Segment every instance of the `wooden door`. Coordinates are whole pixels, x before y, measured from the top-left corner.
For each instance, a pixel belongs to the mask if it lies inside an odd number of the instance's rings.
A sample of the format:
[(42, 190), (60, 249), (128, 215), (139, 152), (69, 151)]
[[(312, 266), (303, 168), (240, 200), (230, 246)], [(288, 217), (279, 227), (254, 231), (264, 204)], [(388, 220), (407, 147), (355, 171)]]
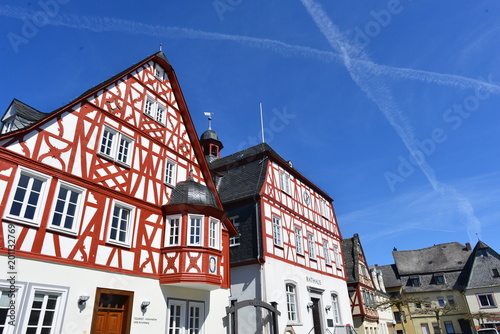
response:
[(105, 290), (103, 289), (96, 294), (96, 305), (91, 333), (94, 334), (127, 334), (130, 330), (130, 319), (132, 300), (133, 295), (126, 293), (112, 293), (115, 291)]

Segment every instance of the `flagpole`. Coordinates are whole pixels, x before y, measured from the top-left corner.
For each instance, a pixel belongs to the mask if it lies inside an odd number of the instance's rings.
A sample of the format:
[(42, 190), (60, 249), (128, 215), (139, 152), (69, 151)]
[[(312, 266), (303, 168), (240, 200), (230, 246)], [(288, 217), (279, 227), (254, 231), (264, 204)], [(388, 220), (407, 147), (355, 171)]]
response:
[(261, 129), (262, 143), (265, 143), (264, 132), (263, 114), (262, 107), (262, 103), (260, 103), (260, 115), (261, 125)]

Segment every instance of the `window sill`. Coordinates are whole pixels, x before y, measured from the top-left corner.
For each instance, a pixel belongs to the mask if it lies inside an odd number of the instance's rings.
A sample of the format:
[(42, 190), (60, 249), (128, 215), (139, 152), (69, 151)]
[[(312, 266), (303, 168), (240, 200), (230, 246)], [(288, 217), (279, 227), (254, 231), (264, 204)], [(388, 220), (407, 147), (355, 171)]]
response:
[(113, 246), (116, 246), (129, 249), (131, 248), (131, 245), (126, 243), (124, 243), (117, 241), (111, 240), (107, 240), (106, 243)]
[(6, 222), (7, 222), (24, 225), (26, 226), (38, 228), (40, 227), (40, 224), (37, 223), (33, 221), (25, 220), (15, 216), (6, 216), (2, 219)]
[(73, 230), (66, 229), (50, 225), (52, 226), (48, 226), (47, 229), (48, 230), (55, 233), (64, 235), (70, 237), (76, 237), (78, 236), (78, 232)]
[(287, 326), (303, 326), (303, 323), (301, 322), (288, 321), (287, 324)]

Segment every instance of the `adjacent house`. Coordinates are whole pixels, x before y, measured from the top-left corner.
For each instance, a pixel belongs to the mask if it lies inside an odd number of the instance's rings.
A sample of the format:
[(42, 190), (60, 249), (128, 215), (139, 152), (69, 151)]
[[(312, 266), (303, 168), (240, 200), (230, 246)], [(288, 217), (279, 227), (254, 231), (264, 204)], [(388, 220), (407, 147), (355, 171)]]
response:
[(375, 269), (384, 275), (382, 276), (384, 285), (387, 292), (390, 296), (389, 304), (393, 314), (393, 321), (395, 332), (397, 334), (415, 334), (415, 332), (410, 313), (408, 309), (408, 304), (403, 296), (403, 288), (401, 280), (395, 264), (390, 265), (385, 265), (381, 266), (375, 265)]
[(224, 212), (174, 71), (163, 53), (159, 52), (142, 60), (115, 76), (90, 89), (68, 104), (49, 113), (43, 113), (15, 99), (2, 118), (0, 141), (0, 266), (7, 274), (0, 278), (0, 333), (225, 333), (228, 327), (226, 311), (230, 295), (229, 236), (236, 232)]
[[(467, 279), (467, 270), (463, 270), (472, 252), (469, 244), (463, 245), (457, 242), (452, 242), (436, 245), (423, 249), (403, 251), (394, 250), (392, 253), (395, 261), (395, 265), (384, 268), (384, 278), (392, 279), (391, 270), (401, 283), (401, 298), (408, 301), (406, 305), (408, 312), (403, 319), (397, 320), (404, 321), (411, 317), (414, 333), (431, 334), (444, 333), (449, 334), (462, 333), (467, 334), (472, 332), (468, 317), (468, 307), (462, 295)], [(394, 282), (386, 282), (386, 286), (394, 286)]]
[(390, 306), (378, 307), (378, 305), (388, 300), (390, 296), (385, 290), (383, 279), (383, 273), (375, 269), (370, 270), (358, 234), (354, 234), (353, 238), (347, 238), (342, 241), (344, 258), (351, 309), (354, 322), (353, 326), (358, 334), (394, 334), (393, 315)]
[(467, 282), (463, 291), (473, 323), (475, 328), (488, 327), (500, 328), (500, 272), (500, 255), (486, 244), (480, 240), (474, 248), (467, 264), (468, 275)]
[[(231, 288), (234, 310), (239, 310), (235, 320), (239, 333), (256, 333), (255, 322), (266, 312), (281, 314), (275, 322), (270, 318), (265, 327), (278, 329), (280, 333), (344, 333), (352, 323), (346, 281), (346, 272), (342, 256), (342, 245), (341, 236), (330, 196), (295, 169), (290, 161), (285, 160), (267, 144), (263, 143), (225, 157), (220, 157), (221, 144), (216, 133), (210, 129), (201, 136), (201, 144), (204, 148), (222, 201), (229, 218), (240, 234), (230, 238), (231, 268)], [(260, 306), (250, 308), (246, 305)]]

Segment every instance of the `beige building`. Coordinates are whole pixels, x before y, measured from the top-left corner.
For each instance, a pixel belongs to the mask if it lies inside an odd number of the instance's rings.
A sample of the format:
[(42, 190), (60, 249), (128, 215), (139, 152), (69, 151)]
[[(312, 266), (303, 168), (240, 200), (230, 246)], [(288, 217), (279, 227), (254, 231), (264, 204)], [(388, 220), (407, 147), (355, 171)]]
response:
[(474, 316), (473, 323), (476, 328), (485, 327), (495, 327), (500, 329), (500, 276), (499, 272), (500, 268), (500, 255), (483, 242), (479, 241), (476, 245), (469, 260), (468, 265), (469, 271), (467, 283), (463, 294), (466, 299), (470, 314)]

